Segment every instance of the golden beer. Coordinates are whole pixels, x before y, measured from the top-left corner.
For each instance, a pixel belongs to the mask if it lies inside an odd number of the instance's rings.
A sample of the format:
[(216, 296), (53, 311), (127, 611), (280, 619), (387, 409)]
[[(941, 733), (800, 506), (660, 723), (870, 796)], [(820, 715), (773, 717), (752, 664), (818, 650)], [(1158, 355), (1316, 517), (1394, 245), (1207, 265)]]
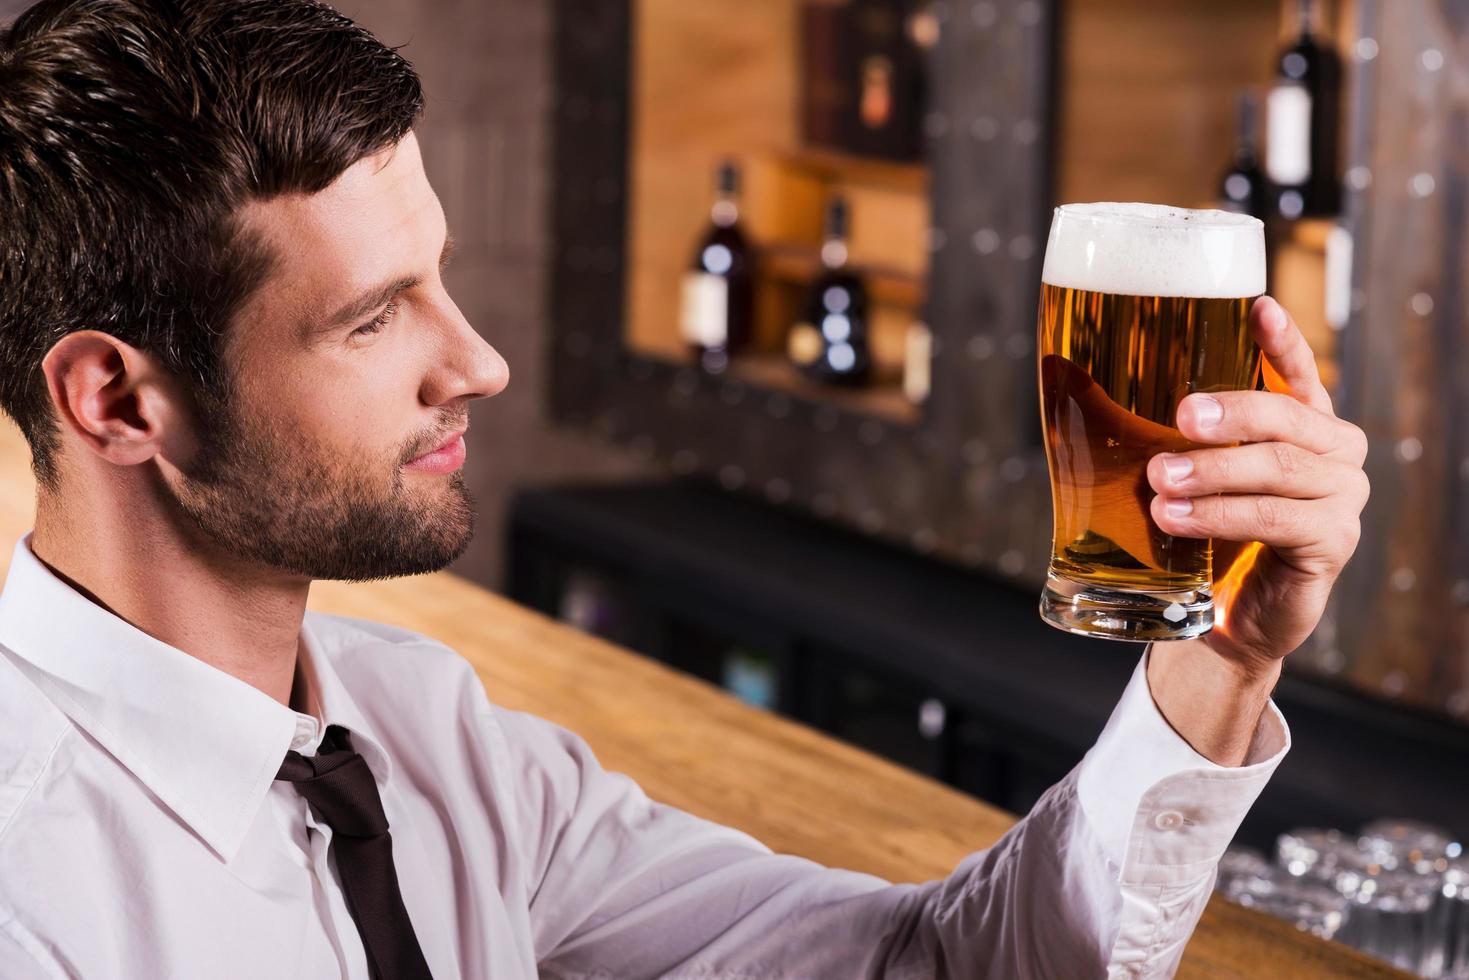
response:
[(1248, 308), (1264, 286), (1263, 236), (1259, 221), (1238, 215), (1130, 203), (1058, 207), (1048, 244), (1038, 315), (1039, 376), (1044, 437), (1051, 477), (1054, 514), (1053, 550), (1041, 611), (1047, 622), (1069, 631), (1118, 639), (1180, 639), (1206, 632), (1213, 623), (1211, 542), (1163, 534), (1151, 517), (1147, 464), (1154, 454), (1197, 449), (1174, 426), (1178, 404), (1191, 393), (1255, 388), (1260, 378), (1260, 354), (1248, 329)]

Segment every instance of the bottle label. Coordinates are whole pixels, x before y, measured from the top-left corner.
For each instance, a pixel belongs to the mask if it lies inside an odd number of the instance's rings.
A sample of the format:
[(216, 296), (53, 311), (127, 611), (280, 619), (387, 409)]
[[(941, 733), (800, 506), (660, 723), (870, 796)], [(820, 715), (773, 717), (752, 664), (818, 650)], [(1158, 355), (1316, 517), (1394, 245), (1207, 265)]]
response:
[(928, 327), (919, 321), (909, 324), (905, 337), (905, 355), (902, 387), (906, 397), (912, 404), (919, 404), (926, 400), (929, 393), (931, 380), (932, 336)]
[(1268, 96), (1267, 109), (1267, 137), (1266, 170), (1271, 180), (1281, 185), (1292, 186), (1305, 183), (1311, 174), (1310, 133), (1312, 104), (1311, 95), (1304, 86), (1297, 84), (1281, 84), (1274, 87)]
[(713, 348), (725, 347), (728, 337), (728, 283), (723, 277), (704, 272), (689, 272), (683, 278), (680, 328), (684, 340), (691, 345)]
[(813, 364), (821, 356), (824, 346), (821, 334), (814, 325), (806, 322), (799, 322), (791, 328), (787, 341), (787, 354), (791, 361), (797, 365), (803, 367)]

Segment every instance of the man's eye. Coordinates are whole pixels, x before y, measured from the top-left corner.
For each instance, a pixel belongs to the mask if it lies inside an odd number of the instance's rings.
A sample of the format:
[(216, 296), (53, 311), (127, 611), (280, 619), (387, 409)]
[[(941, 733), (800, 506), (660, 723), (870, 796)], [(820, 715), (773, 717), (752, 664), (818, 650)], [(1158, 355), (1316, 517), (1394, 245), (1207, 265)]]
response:
[(378, 333), (397, 313), (397, 303), (389, 302), (381, 314), (368, 323), (363, 325), (351, 332), (352, 337)]

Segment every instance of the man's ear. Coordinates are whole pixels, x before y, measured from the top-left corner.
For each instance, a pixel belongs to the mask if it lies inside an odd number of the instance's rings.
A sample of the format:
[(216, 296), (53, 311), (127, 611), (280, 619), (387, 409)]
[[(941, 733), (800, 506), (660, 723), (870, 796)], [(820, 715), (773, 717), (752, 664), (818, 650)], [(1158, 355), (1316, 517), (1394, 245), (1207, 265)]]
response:
[(164, 441), (191, 440), (186, 401), (182, 400), (175, 380), (148, 354), (102, 331), (84, 330), (68, 334), (52, 347), (41, 363), (49, 393), (63, 427), (99, 456), (116, 465), (131, 465), (143, 462), (170, 447)]

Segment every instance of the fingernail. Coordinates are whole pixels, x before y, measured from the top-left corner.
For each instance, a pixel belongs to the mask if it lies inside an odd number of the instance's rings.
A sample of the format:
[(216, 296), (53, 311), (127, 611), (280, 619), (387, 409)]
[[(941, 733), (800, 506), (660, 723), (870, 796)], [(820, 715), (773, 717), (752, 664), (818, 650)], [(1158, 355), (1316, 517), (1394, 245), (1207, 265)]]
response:
[(1173, 498), (1167, 500), (1165, 504), (1165, 508), (1169, 516), (1179, 518), (1188, 516), (1194, 510), (1192, 500), (1184, 498)]
[(1261, 315), (1262, 320), (1267, 328), (1274, 330), (1284, 325), (1284, 310), (1273, 297), (1265, 296), (1266, 303)]
[(1169, 481), (1173, 483), (1179, 483), (1188, 477), (1194, 470), (1194, 463), (1186, 456), (1181, 455), (1163, 454), (1162, 463)]
[(1222, 404), (1216, 399), (1207, 395), (1196, 395), (1193, 399), (1193, 411), (1197, 423), (1201, 428), (1208, 429), (1217, 425), (1222, 418), (1223, 412)]

